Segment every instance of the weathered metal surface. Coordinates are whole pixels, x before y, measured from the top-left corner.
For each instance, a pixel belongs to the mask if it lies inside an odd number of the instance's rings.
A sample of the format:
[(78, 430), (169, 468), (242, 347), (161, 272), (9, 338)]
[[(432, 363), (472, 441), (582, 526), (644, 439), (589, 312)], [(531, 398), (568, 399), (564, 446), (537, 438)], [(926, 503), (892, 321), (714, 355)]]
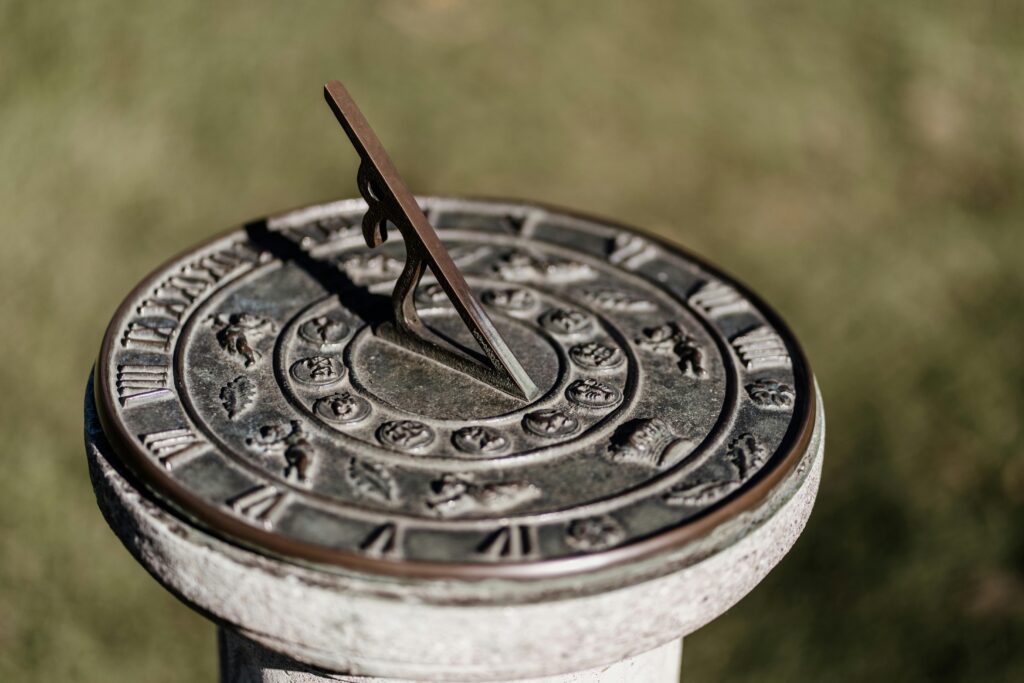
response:
[[(298, 210), (228, 233), (160, 268), (131, 294), (112, 320), (96, 367), (96, 399), (105, 432), (119, 454), (146, 484), (191, 519), (223, 537), (291, 559), (392, 575), (478, 578), (559, 576), (640, 560), (691, 541), (766, 499), (803, 456), (813, 427), (815, 398), (810, 372), (795, 340), (777, 316), (741, 286), (691, 255), (632, 229), (538, 204), (423, 197), (420, 204), (499, 332), (539, 389), (526, 401), (373, 333), (391, 309), (388, 296), (403, 268), (402, 242), (393, 239), (370, 252), (359, 229), (368, 205), (351, 200)], [(412, 298), (426, 327), (468, 349), (475, 342), (444, 288), (427, 273)]]

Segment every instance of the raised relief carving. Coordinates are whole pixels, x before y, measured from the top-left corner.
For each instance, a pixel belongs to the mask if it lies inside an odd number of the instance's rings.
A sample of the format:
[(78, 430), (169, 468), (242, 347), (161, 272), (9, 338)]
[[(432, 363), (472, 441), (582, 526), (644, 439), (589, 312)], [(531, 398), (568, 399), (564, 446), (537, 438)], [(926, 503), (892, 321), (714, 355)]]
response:
[(488, 536), (480, 546), (477, 553), (484, 558), (493, 561), (520, 561), (539, 557), (539, 546), (536, 527), (524, 525), (509, 525)]
[(374, 529), (360, 545), (360, 549), (368, 555), (379, 558), (398, 559), (402, 558), (403, 529), (394, 523), (386, 523)]
[(549, 438), (559, 438), (573, 434), (579, 429), (580, 423), (575, 417), (559, 409), (543, 409), (526, 414), (523, 419), (523, 426), (529, 432), (538, 436)]
[(323, 386), (335, 383), (341, 380), (346, 375), (346, 368), (337, 358), (317, 355), (300, 359), (291, 365), (290, 370), (291, 376), (300, 383), (318, 386)]
[(308, 483), (315, 456), (315, 449), (309, 442), (299, 421), (293, 420), (286, 424), (270, 424), (261, 426), (255, 436), (246, 440), (247, 445), (265, 453), (284, 456), (285, 464), (283, 474), (286, 479), (297, 483)]
[(577, 344), (570, 348), (569, 354), (572, 361), (583, 368), (598, 370), (608, 370), (616, 368), (624, 362), (624, 355), (619, 349), (600, 342), (588, 342), (581, 344)]
[(383, 444), (399, 450), (412, 451), (425, 448), (433, 442), (435, 437), (433, 430), (424, 423), (413, 420), (396, 420), (386, 422), (377, 429), (377, 438)]
[(630, 269), (635, 269), (659, 255), (657, 248), (646, 239), (636, 234), (623, 232), (619, 234), (609, 242), (608, 259), (610, 263)]
[(343, 391), (317, 400), (314, 406), (314, 411), (319, 417), (336, 424), (351, 424), (359, 422), (368, 417), (371, 411), (370, 402), (348, 391)]
[(592, 329), (594, 323), (591, 317), (580, 310), (560, 308), (553, 308), (541, 315), (538, 322), (542, 328), (557, 336), (573, 336), (585, 333)]
[(456, 430), (452, 435), (452, 443), (461, 451), (472, 454), (491, 455), (504, 451), (509, 445), (509, 440), (495, 429), (489, 427), (476, 425), (464, 427)]
[(583, 297), (596, 306), (605, 310), (621, 312), (646, 312), (655, 310), (657, 306), (652, 302), (621, 290), (604, 288), (606, 289), (591, 289), (583, 291)]
[(713, 476), (707, 473), (685, 479), (668, 490), (663, 497), (666, 503), (673, 506), (704, 506), (716, 503), (737, 489), (765, 463), (769, 453), (752, 434), (746, 433), (732, 440), (727, 447), (726, 454), (727, 473), (719, 476)]
[(618, 429), (609, 448), (612, 459), (618, 462), (632, 463), (654, 468), (661, 468), (669, 463), (672, 453), (676, 446), (689, 443), (676, 434), (666, 422), (660, 418), (633, 419)]
[(337, 314), (328, 314), (314, 317), (302, 323), (298, 329), (298, 335), (306, 341), (322, 348), (332, 347), (344, 342), (351, 332), (351, 326)]
[(475, 481), (472, 475), (465, 474), (461, 475), (449, 474), (432, 482), (426, 500), (427, 508), (441, 517), (452, 517), (479, 512), (500, 513), (508, 511), (541, 496), (541, 491), (534, 485), (524, 482), (498, 482), (482, 483)]
[(675, 322), (669, 322), (659, 326), (644, 328), (642, 337), (635, 340), (639, 348), (661, 355), (674, 355), (683, 374), (689, 377), (700, 379), (707, 377), (707, 372), (703, 365), (703, 354), (695, 339), (687, 333)]
[(169, 350), (170, 340), (177, 327), (177, 322), (171, 319), (161, 318), (154, 319), (142, 318), (130, 321), (127, 325), (121, 341), (122, 345), (127, 348), (140, 348), (164, 351)]
[(347, 256), (339, 261), (339, 265), (353, 281), (360, 285), (368, 282), (393, 280), (401, 274), (403, 267), (403, 261), (385, 253), (372, 252)]
[(530, 290), (519, 288), (507, 288), (503, 289), (491, 289), (484, 291), (481, 298), (484, 304), (509, 311), (516, 312), (528, 311), (537, 305), (537, 298)]
[(567, 398), (572, 402), (583, 407), (597, 409), (610, 407), (619, 403), (622, 399), (622, 394), (616, 387), (592, 378), (584, 378), (573, 381), (567, 388), (565, 392)]
[(560, 283), (573, 282), (593, 279), (597, 274), (595, 270), (586, 264), (563, 259), (543, 259), (521, 251), (513, 251), (498, 260), (493, 269), (502, 279), (513, 282), (537, 282)]
[(191, 428), (183, 427), (139, 435), (140, 440), (148, 452), (152, 455), (168, 470), (189, 462), (202, 453), (206, 442), (194, 433)]
[(761, 379), (746, 385), (745, 388), (753, 403), (759, 407), (773, 409), (788, 409), (793, 407), (795, 402), (795, 390), (791, 385), (772, 379)]
[(755, 370), (778, 367), (790, 367), (791, 361), (785, 344), (780, 336), (767, 326), (760, 326), (731, 340), (731, 344), (748, 370)]
[(567, 530), (566, 541), (569, 546), (580, 551), (589, 552), (603, 550), (619, 544), (625, 537), (625, 532), (622, 526), (610, 515), (602, 515), (572, 521)]
[(351, 457), (346, 468), (346, 479), (355, 492), (363, 496), (388, 504), (399, 502), (400, 492), (396, 481), (390, 470), (382, 464), (361, 458)]
[(271, 530), (283, 511), (286, 494), (275, 487), (270, 485), (257, 485), (226, 501), (227, 505), (236, 513), (246, 518), (251, 522), (261, 524), (265, 529)]
[(172, 393), (168, 386), (169, 382), (169, 369), (166, 365), (148, 364), (122, 364), (117, 366), (115, 385), (121, 407), (128, 407), (154, 400), (170, 397)]
[(763, 465), (768, 456), (768, 451), (755, 436), (749, 433), (744, 433), (730, 442), (726, 454), (728, 460), (735, 469), (741, 481), (746, 479)]
[(121, 340), (123, 347), (167, 351), (172, 337), (189, 307), (201, 296), (210, 291), (219, 281), (240, 268), (252, 266), (263, 258), (261, 254), (253, 250), (244, 242), (235, 242), (221, 249), (207, 253), (183, 265), (160, 281), (141, 302), (135, 310), (139, 317), (128, 322)]
[(229, 419), (233, 419), (247, 410), (254, 402), (256, 395), (256, 385), (250, 378), (244, 375), (239, 375), (222, 387), (219, 394), (222, 405), (227, 414)]
[(208, 320), (216, 330), (216, 337), (219, 344), (230, 356), (237, 356), (242, 358), (246, 368), (255, 365), (262, 355), (255, 348), (255, 339), (274, 333), (277, 328), (270, 319), (247, 312), (241, 312), (228, 315), (220, 314), (208, 317)]
[(693, 290), (688, 299), (689, 304), (710, 318), (717, 318), (725, 315), (744, 312), (751, 310), (750, 303), (732, 287), (720, 281), (711, 281), (701, 283)]

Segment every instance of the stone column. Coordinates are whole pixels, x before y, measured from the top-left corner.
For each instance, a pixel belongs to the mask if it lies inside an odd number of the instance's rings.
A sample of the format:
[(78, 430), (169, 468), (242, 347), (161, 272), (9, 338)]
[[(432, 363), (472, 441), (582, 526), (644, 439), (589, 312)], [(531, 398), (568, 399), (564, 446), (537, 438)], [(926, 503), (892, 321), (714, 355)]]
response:
[(815, 427), (805, 455), (793, 472), (760, 505), (722, 523), (703, 538), (624, 568), (603, 568), (588, 576), (586, 593), (571, 576), (522, 582), (507, 580), (461, 581), (388, 578), (289, 562), (227, 542), (183, 518), (133, 479), (109, 446), (99, 426), (90, 388), (86, 401), (86, 443), (90, 472), (100, 508), (109, 524), (135, 558), (172, 593), (219, 624), (222, 682), (339, 681), (366, 683), (403, 683), (407, 681), (532, 681), (536, 683), (665, 683), (678, 679), (681, 638), (717, 617), (753, 588), (788, 551), (804, 527), (817, 490), (823, 453), (824, 420), (819, 397)]

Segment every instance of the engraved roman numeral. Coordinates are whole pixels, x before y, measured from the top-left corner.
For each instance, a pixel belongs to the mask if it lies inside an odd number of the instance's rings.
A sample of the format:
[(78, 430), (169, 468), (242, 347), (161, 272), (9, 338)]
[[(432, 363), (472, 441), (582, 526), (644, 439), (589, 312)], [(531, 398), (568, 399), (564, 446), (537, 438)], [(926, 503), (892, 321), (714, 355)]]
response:
[(610, 243), (608, 259), (611, 263), (632, 269), (636, 268), (657, 256), (657, 249), (645, 239), (639, 236), (627, 233), (620, 233)]
[(129, 322), (122, 338), (122, 346), (128, 347), (132, 345), (155, 349), (164, 351), (168, 350), (170, 338), (177, 325), (176, 320), (160, 318), (155, 321), (135, 320)]
[(143, 300), (136, 310), (139, 315), (156, 315), (165, 316), (179, 320), (188, 307), (189, 302), (183, 299), (170, 298), (164, 297), (156, 297)]
[(286, 494), (273, 486), (267, 485), (258, 485), (226, 501), (227, 505), (234, 511), (252, 521), (260, 524), (267, 529), (272, 528), (282, 512)]
[(792, 364), (785, 345), (780, 336), (767, 327), (762, 326), (733, 339), (731, 343), (747, 369), (752, 370), (775, 367), (788, 367)]
[(750, 305), (733, 287), (721, 282), (714, 281), (702, 283), (693, 291), (688, 300), (690, 304), (712, 318), (717, 318), (728, 314), (744, 312), (750, 309)]
[(117, 366), (116, 381), (115, 382), (120, 404), (124, 407), (170, 396), (172, 392), (168, 389), (169, 371), (168, 366), (148, 364), (123, 364)]
[(144, 447), (168, 470), (192, 460), (200, 454), (206, 442), (195, 434), (190, 428), (185, 427), (139, 435)]
[(492, 561), (504, 560), (513, 561), (518, 561), (538, 556), (539, 551), (536, 527), (521, 525), (512, 525), (505, 527), (490, 535), (478, 549), (479, 554)]
[(384, 558), (398, 558), (402, 556), (403, 530), (394, 523), (386, 523), (373, 530), (359, 547), (368, 555)]

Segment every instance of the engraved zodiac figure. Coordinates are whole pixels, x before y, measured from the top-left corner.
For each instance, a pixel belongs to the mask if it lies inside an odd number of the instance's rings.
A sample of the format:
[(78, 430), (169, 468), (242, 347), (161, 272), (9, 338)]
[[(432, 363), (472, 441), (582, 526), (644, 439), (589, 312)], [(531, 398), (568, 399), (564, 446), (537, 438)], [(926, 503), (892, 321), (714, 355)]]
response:
[(212, 325), (218, 328), (216, 335), (217, 340), (220, 345), (228, 354), (241, 356), (244, 360), (245, 367), (250, 367), (256, 363), (261, 355), (253, 346), (249, 336), (273, 333), (276, 327), (270, 319), (246, 312), (227, 315), (217, 314), (208, 318)]
[(642, 348), (658, 354), (674, 354), (678, 361), (678, 366), (685, 376), (697, 378), (703, 378), (708, 375), (703, 365), (703, 354), (694, 338), (683, 330), (677, 323), (669, 322), (662, 325), (644, 329), (642, 338), (636, 340), (637, 344)]
[(432, 482), (426, 500), (426, 507), (443, 518), (484, 511), (495, 513), (508, 511), (522, 504), (540, 497), (541, 491), (535, 486), (526, 482), (477, 482), (472, 475), (446, 474), (439, 479)]
[(245, 440), (248, 445), (265, 453), (283, 455), (286, 463), (283, 475), (289, 481), (306, 482), (314, 454), (314, 449), (305, 436), (300, 421), (294, 420), (287, 424), (270, 424), (262, 426), (254, 437)]

